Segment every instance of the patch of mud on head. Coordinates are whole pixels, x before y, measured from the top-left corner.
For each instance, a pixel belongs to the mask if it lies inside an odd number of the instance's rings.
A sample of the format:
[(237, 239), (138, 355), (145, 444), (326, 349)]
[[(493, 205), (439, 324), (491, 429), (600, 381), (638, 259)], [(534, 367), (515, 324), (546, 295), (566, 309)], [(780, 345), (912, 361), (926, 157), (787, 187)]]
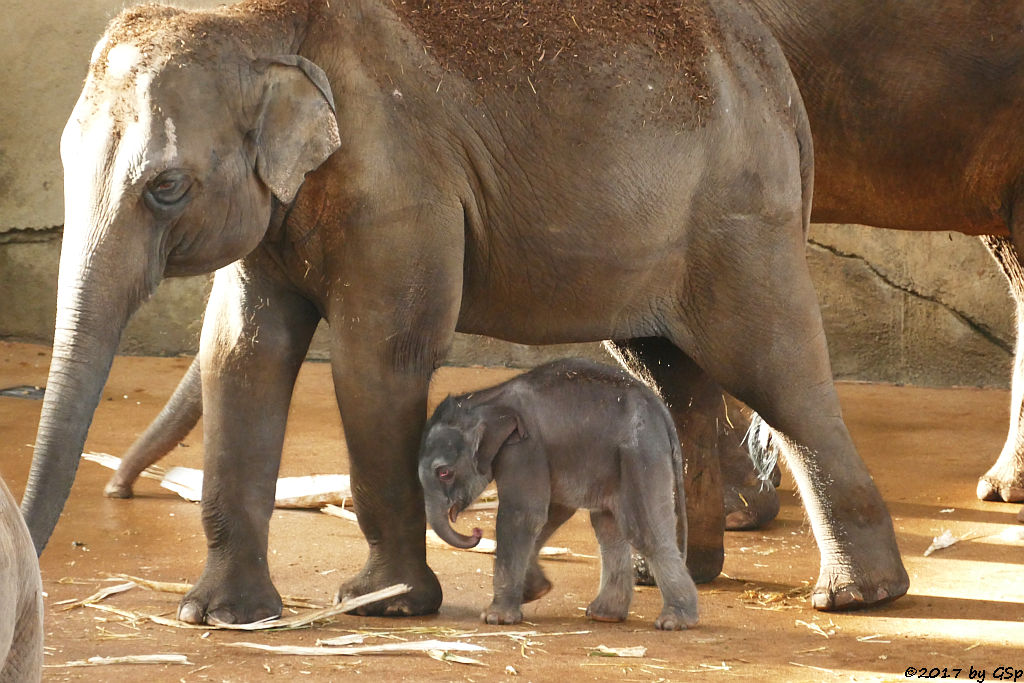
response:
[(515, 88), (527, 76), (534, 87), (570, 79), (590, 65), (610, 62), (628, 51), (666, 73), (674, 74), (669, 86), (675, 96), (698, 102), (708, 101), (712, 93), (704, 66), (708, 46), (720, 43), (719, 25), (705, 3), (679, 0), (394, 0), (392, 7), (446, 69), (457, 71), (484, 88)]

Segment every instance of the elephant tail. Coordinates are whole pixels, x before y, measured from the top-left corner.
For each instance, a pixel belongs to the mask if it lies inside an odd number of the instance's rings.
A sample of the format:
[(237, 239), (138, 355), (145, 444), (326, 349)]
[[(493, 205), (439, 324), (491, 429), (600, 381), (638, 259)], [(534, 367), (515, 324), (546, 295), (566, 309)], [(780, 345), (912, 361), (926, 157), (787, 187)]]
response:
[(778, 447), (772, 436), (771, 428), (757, 413), (753, 413), (751, 419), (749, 427), (743, 439), (747, 446), (747, 451), (757, 477), (762, 481), (762, 486), (771, 480), (778, 461)]
[(674, 481), (674, 497), (677, 526), (677, 536), (679, 548), (685, 564), (687, 552), (687, 522), (683, 458), (681, 445), (673, 418), (667, 407), (659, 400), (661, 404), (668, 438), (671, 446), (670, 454)]

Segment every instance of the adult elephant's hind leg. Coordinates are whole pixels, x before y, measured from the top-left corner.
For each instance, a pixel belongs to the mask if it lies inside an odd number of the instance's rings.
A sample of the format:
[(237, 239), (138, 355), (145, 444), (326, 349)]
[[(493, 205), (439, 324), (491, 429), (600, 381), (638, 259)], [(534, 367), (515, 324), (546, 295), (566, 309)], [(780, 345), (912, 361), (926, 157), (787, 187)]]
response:
[(166, 405), (145, 431), (128, 449), (115, 473), (105, 486), (104, 493), (107, 497), (127, 499), (133, 497), (133, 485), (141, 472), (168, 453), (194, 428), (202, 414), (202, 396), (200, 365), (198, 356), (193, 361)]
[(723, 500), (725, 511), (725, 528), (729, 531), (743, 531), (762, 528), (775, 519), (780, 509), (779, 497), (776, 488), (780, 480), (777, 465), (768, 480), (761, 480), (753, 467), (745, 436), (750, 425), (750, 420), (731, 399), (723, 395), (724, 412), (718, 422), (719, 430), (719, 447), (723, 484)]
[(995, 260), (1008, 280), (1016, 306), (1017, 332), (1015, 359), (1013, 370), (1009, 428), (1007, 438), (997, 460), (979, 480), (977, 487), (977, 497), (982, 500), (1016, 502), (1024, 502), (1024, 270), (1020, 258), (1020, 253), (1009, 237), (983, 236), (981, 240)]
[(248, 623), (281, 614), (282, 602), (271, 580), (267, 558), (269, 527), (289, 405), (294, 383), (320, 315), (308, 301), (246, 264), (259, 257), (254, 255), (217, 273), (204, 325), (200, 350), (206, 426), (202, 516), (209, 551), (204, 571), (192, 590), (182, 599), (177, 616), (190, 624), (207, 622)]
[(872, 605), (904, 595), (909, 582), (897, 548), (892, 522), (880, 494), (855, 449), (843, 420), (833, 381), (820, 313), (804, 256), (803, 239), (798, 226), (768, 225), (759, 215), (732, 217), (721, 228), (733, 237), (733, 243), (693, 277), (708, 286), (687, 288), (682, 294), (676, 341), (725, 389), (759, 413), (772, 428), (799, 489), (821, 553), (821, 572), (811, 600), (816, 609), (848, 609)]

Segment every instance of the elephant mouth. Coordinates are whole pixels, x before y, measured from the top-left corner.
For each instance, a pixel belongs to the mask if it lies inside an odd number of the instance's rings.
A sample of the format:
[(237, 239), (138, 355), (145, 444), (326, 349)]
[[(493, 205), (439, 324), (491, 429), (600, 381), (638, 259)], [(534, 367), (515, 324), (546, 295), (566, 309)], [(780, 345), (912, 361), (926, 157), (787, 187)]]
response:
[(455, 524), (460, 513), (460, 511), (456, 505), (452, 505), (448, 511), (448, 518), (451, 523)]

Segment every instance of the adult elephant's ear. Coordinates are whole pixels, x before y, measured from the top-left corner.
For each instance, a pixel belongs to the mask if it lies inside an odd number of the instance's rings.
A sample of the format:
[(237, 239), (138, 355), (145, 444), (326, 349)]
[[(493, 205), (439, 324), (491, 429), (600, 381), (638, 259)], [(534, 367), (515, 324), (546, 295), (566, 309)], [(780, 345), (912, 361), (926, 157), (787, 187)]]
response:
[(294, 198), (306, 174), (320, 166), (341, 144), (331, 88), (324, 71), (307, 59), (298, 55), (284, 55), (273, 58), (258, 60), (255, 65), (257, 72), (265, 74), (265, 81), (256, 130), (256, 171), (260, 178), (280, 201), (288, 203)]

